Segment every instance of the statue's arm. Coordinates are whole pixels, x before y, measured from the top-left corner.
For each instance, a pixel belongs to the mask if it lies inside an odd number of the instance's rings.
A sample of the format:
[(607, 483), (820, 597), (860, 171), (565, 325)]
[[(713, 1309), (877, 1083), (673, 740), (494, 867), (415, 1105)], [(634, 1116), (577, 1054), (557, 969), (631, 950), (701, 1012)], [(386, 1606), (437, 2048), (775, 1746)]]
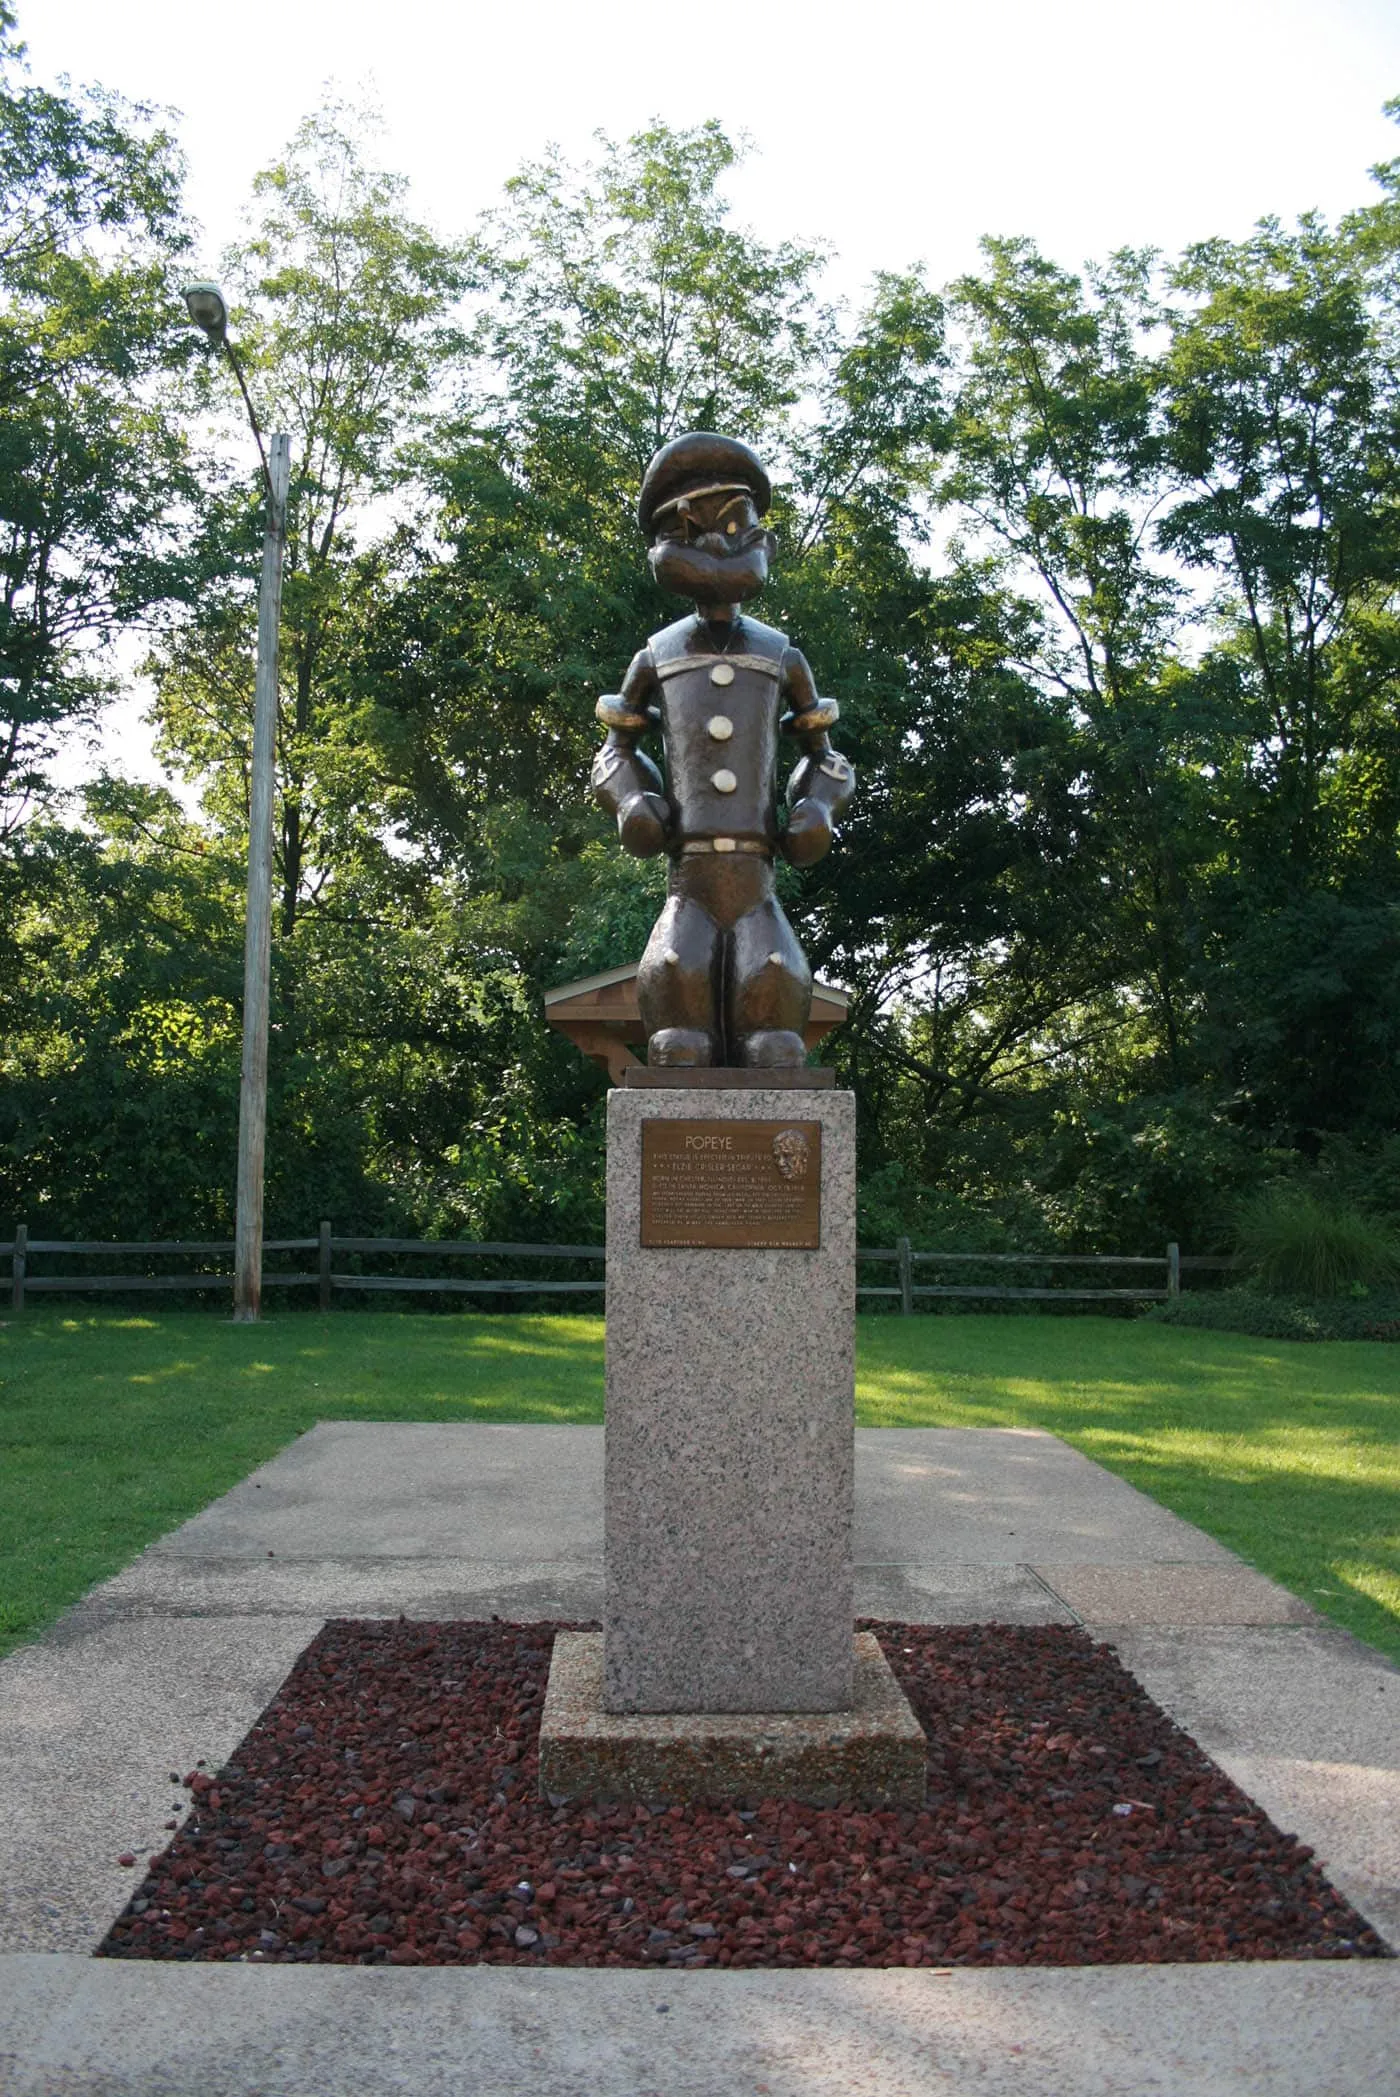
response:
[(656, 701), (660, 693), (660, 683), (649, 648), (636, 654), (624, 679), (621, 693), (600, 698), (594, 711), (609, 733), (592, 766), (591, 785), (595, 800), (616, 818), (621, 842), (634, 856), (649, 857), (664, 849), (674, 816), (658, 768), (637, 747), (639, 738), (657, 725)]
[(797, 737), (805, 752), (787, 781), (788, 819), (782, 840), (783, 855), (794, 865), (808, 865), (825, 855), (831, 843), (834, 821), (854, 795), (855, 771), (846, 758), (832, 748), (828, 732), (839, 716), (836, 701), (819, 697), (809, 665), (799, 650), (790, 647), (784, 656), (780, 688), (790, 710), (783, 718), (782, 727)]

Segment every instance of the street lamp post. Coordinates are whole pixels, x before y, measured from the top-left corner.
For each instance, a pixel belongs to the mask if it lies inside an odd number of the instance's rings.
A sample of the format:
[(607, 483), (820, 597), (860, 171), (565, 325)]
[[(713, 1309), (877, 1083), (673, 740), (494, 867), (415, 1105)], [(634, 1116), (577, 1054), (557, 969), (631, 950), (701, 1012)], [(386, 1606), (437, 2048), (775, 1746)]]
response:
[(260, 582), (254, 730), (251, 768), (242, 1055), (235, 1229), (234, 1322), (256, 1322), (261, 1314), (264, 1164), (267, 1093), (274, 795), (280, 611), (290, 466), (290, 437), (274, 434), (266, 451), (239, 359), (227, 333), (227, 307), (217, 284), (201, 283), (187, 287), (184, 296), (190, 315), (215, 347), (226, 351), (242, 394), (261, 457), (266, 499), (265, 531)]

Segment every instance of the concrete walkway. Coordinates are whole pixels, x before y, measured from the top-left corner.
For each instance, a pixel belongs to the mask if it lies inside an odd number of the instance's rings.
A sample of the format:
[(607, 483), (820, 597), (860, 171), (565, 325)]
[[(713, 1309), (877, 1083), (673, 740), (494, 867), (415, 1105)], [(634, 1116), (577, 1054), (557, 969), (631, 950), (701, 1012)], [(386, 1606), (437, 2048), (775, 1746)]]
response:
[[(88, 1955), (132, 1889), (116, 1855), (157, 1851), (186, 1797), (169, 1775), (226, 1759), (326, 1615), (597, 1616), (601, 1605), (601, 1429), (515, 1426), (322, 1425), (88, 1597), (41, 1642), (0, 1663), (0, 2091), (23, 2097), (360, 2097), (376, 2091), (490, 2097), (825, 2097), (847, 2092), (1130, 2093), (1400, 2097), (1400, 1961), (1037, 1971), (720, 1973), (245, 1967), (92, 1962)], [(888, 1430), (857, 1434), (857, 1611), (929, 1622), (1081, 1622), (1110, 1641), (1147, 1689), (1282, 1826), (1312, 1843), (1333, 1881), (1389, 1940), (1400, 1945), (1400, 1673), (1223, 1549), (1049, 1435), (1014, 1430)]]

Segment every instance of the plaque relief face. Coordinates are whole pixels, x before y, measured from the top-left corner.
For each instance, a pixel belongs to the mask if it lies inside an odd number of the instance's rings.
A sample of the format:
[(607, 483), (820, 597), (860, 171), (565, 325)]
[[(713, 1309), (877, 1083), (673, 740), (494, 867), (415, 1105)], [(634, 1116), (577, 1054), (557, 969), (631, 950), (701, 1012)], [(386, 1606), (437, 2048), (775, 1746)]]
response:
[(654, 1248), (819, 1249), (821, 1216), (821, 1123), (814, 1121), (668, 1120), (646, 1121), (642, 1131), (641, 1245)]

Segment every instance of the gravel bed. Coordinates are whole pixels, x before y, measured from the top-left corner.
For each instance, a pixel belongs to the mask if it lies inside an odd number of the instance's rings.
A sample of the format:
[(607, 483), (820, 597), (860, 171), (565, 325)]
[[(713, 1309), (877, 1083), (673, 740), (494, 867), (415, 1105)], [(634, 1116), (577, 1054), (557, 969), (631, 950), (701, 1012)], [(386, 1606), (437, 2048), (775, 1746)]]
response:
[(1327, 1883), (1307, 1847), (1277, 1829), (1149, 1699), (1109, 1650), (1074, 1628), (871, 1624), (929, 1737), (929, 1804), (920, 1812), (794, 1806), (557, 1808), (537, 1796), (537, 1736), (553, 1637), (560, 1625), (333, 1621), (315, 1637), (223, 1771), (171, 1775), (193, 1793), (194, 1809), (99, 1948), (106, 1957), (289, 1962), (768, 1967), (1070, 1964), (1387, 1956), (1387, 1946)]

